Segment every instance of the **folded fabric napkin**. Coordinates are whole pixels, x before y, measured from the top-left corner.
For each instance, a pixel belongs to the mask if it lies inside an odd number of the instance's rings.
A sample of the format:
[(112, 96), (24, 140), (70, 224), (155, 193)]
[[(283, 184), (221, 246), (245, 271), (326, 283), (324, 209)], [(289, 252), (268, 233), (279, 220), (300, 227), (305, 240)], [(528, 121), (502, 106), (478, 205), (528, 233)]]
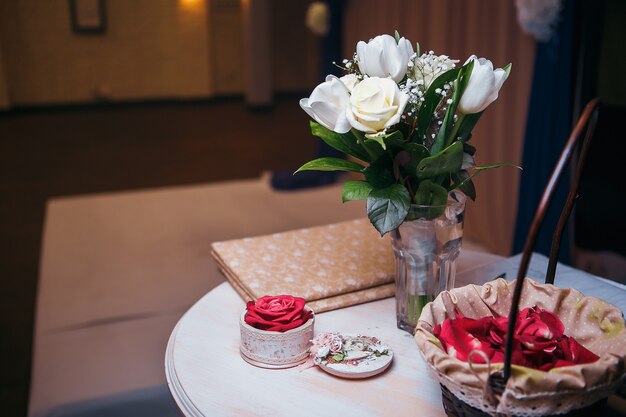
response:
[(244, 300), (252, 300), (265, 295), (289, 294), (305, 298), (309, 306), (317, 313), (394, 296), (394, 262), (390, 241), (387, 237), (381, 238), (366, 218), (339, 223), (267, 235), (212, 243), (212, 254), (221, 271)]

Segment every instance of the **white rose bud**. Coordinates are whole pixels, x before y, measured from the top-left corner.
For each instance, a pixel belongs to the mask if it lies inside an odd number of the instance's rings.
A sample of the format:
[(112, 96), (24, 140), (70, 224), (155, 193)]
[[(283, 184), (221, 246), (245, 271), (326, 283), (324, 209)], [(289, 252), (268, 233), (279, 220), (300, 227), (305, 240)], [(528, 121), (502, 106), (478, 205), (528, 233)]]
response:
[(334, 76), (328, 75), (325, 82), (317, 86), (312, 92), (310, 97), (301, 99), (299, 103), (302, 109), (312, 118), (325, 127), (337, 133), (343, 134), (349, 131), (351, 127), (346, 118), (346, 110), (349, 106), (350, 95), (348, 90), (344, 83)]
[(356, 129), (369, 134), (379, 132), (398, 123), (408, 101), (408, 95), (400, 90), (395, 82), (389, 78), (369, 77), (357, 84), (353, 89), (350, 98), (350, 105), (345, 112), (350, 125)]
[(492, 62), (484, 58), (479, 59), (473, 55), (466, 61), (466, 65), (471, 60), (475, 61), (473, 67), (469, 80), (458, 105), (459, 111), (464, 114), (472, 114), (481, 112), (490, 104), (498, 98), (499, 91), (508, 76), (508, 72), (500, 68), (493, 70), (493, 66)]
[(385, 34), (376, 37), (367, 43), (360, 41), (357, 44), (357, 60), (361, 73), (365, 74), (371, 77), (391, 77), (396, 83), (401, 81), (405, 75), (408, 69), (408, 63), (414, 53), (411, 43), (406, 38), (401, 38), (397, 44), (394, 37)]

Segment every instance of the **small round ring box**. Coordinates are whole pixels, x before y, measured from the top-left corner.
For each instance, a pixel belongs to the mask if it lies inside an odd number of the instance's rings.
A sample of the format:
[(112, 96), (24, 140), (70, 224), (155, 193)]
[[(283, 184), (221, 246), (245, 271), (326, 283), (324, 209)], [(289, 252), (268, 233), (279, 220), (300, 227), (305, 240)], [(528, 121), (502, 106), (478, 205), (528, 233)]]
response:
[(261, 330), (253, 327), (245, 322), (246, 310), (240, 315), (240, 327), (241, 337), (240, 352), (244, 360), (253, 365), (260, 367), (274, 369), (294, 367), (306, 361), (309, 355), (310, 342), (314, 336), (314, 315), (305, 323), (299, 327), (282, 332)]

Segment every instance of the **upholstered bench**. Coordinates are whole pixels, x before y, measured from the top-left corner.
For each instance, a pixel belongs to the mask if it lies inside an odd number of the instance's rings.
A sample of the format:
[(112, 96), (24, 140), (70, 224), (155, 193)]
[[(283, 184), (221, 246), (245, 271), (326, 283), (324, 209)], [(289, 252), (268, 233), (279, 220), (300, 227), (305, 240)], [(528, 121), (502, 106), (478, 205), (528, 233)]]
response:
[[(272, 190), (266, 177), (255, 179), (190, 186), (60, 198), (48, 201), (43, 239), (37, 304), (29, 412), (30, 417), (104, 416), (105, 412), (143, 406), (150, 410), (148, 398), (169, 402), (164, 385), (164, 354), (169, 334), (180, 317), (195, 301), (224, 280), (210, 256), (210, 244), (214, 241), (264, 234), (354, 219), (366, 215), (362, 202), (341, 203), (341, 184), (296, 191), (283, 192)], [(465, 247), (480, 249), (466, 241)], [(164, 409), (162, 415), (167, 417), (170, 409)]]

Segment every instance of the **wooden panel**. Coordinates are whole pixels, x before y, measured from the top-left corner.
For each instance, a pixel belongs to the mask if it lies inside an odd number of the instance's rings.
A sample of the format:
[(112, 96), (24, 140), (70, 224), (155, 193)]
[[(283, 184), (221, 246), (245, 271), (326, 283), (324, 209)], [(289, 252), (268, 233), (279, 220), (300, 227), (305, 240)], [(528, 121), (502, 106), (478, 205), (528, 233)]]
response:
[(213, 83), (213, 89), (216, 94), (227, 94), (242, 93), (244, 89), (244, 58), (242, 45), (244, 41), (242, 33), (243, 29), (243, 23), (239, 1), (222, 1), (211, 2), (211, 8), (209, 26), (211, 39), (209, 47), (214, 76)]
[(273, 47), (271, 52), (273, 57), (272, 73), (275, 92), (310, 90), (323, 80), (324, 74), (320, 74), (320, 56), (322, 39), (312, 34), (304, 25), (308, 1), (271, 1), (271, 40)]
[(100, 99), (119, 100), (191, 97), (204, 97), (211, 94), (207, 25), (207, 0), (197, 0), (194, 4), (175, 0), (106, 0), (107, 28), (103, 34), (79, 34), (72, 31), (68, 1), (43, 2), (36, 0), (25, 0), (17, 2), (3, 2), (0, 17), (0, 36), (3, 42), (7, 78), (14, 104), (25, 105), (91, 101)]
[(273, 65), (272, 46), (270, 36), (270, 22), (271, 16), (269, 0), (247, 0), (242, 2), (242, 9), (244, 40), (243, 44), (244, 58), (244, 66), (243, 64), (245, 94), (247, 103), (253, 106), (263, 106), (271, 104), (273, 99), (273, 80), (272, 73)]
[(10, 100), (8, 90), (8, 85), (6, 77), (5, 68), (5, 59), (2, 46), (2, 35), (0, 32), (0, 109), (7, 108), (10, 106)]

